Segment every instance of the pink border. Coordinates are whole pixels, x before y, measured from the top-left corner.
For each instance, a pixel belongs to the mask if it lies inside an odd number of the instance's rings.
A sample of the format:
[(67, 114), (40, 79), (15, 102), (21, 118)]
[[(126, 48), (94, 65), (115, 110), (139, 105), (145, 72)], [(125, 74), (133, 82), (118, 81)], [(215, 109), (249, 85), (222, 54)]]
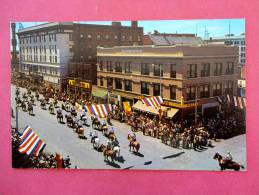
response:
[[(2, 0), (0, 9), (1, 17), (0, 21), (1, 31), (0, 41), (1, 45), (0, 59), (1, 65), (0, 77), (2, 81), (0, 85), (0, 103), (1, 113), (0, 122), (1, 126), (0, 137), (0, 194), (100, 194), (105, 192), (111, 194), (189, 194), (259, 194), (259, 179), (258, 175), (259, 169), (259, 134), (257, 130), (259, 123), (258, 103), (259, 63), (259, 37), (259, 28), (258, 24), (259, 14), (258, 0), (245, 1), (241, 0), (215, 1), (193, 0), (176, 0), (172, 1), (160, 0), (119, 0), (81, 0), (64, 2), (59, 0), (39, 1), (36, 5), (34, 0), (15, 1), (11, 0)], [(74, 170), (69, 171), (31, 170), (16, 170), (11, 168), (10, 122), (10, 71), (9, 25), (10, 21), (62, 21), (121, 20), (190, 19), (212, 19), (216, 18), (246, 18), (247, 80), (247, 127), (248, 171), (240, 173), (232, 172), (223, 173), (219, 172), (200, 171), (124, 171), (84, 170), (80, 171)]]

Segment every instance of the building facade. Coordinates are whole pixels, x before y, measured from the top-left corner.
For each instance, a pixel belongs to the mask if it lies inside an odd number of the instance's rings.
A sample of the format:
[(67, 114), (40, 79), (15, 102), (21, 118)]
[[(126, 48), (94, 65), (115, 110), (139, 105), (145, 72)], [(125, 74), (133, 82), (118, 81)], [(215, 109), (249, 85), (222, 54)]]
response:
[(89, 80), (91, 80), (93, 84), (96, 84), (97, 80), (96, 78), (97, 72), (96, 66), (97, 58), (96, 58), (98, 46), (105, 47), (109, 47), (125, 45), (126, 46), (139, 45), (143, 45), (143, 28), (138, 26), (137, 21), (132, 21), (130, 26), (122, 26), (120, 22), (112, 22), (112, 25), (105, 25), (83, 24), (74, 24), (74, 30), (72, 35), (72, 39), (74, 44), (71, 50), (74, 54), (71, 62), (69, 65), (69, 75), (72, 77)]
[(38, 74), (43, 76), (44, 81), (56, 85), (66, 85), (67, 77), (71, 77), (90, 81), (94, 84), (96, 84), (96, 47), (101, 46), (105, 47), (119, 45), (141, 45), (143, 42), (143, 28), (138, 26), (136, 21), (132, 21), (130, 26), (121, 26), (121, 22), (114, 22), (110, 25), (78, 24), (80, 23), (64, 22), (48, 23), (22, 29), (21, 28), (17, 34), (19, 38), (20, 64), (20, 71), (30, 74)]
[(235, 36), (232, 34), (228, 35), (224, 36), (226, 37), (210, 37), (210, 39), (206, 41), (211, 42), (222, 42), (226, 44), (227, 45), (234, 45), (238, 47), (238, 51), (239, 57), (238, 62), (241, 66), (245, 65), (245, 34), (241, 34), (240, 36)]
[(121, 101), (129, 101), (132, 103), (144, 96), (162, 96), (165, 104), (177, 106), (194, 103), (198, 101), (201, 106), (208, 107), (216, 104), (215, 97), (225, 94), (237, 95), (237, 85), (238, 73), (237, 69), (238, 61), (238, 48), (234, 46), (207, 44), (193, 46), (189, 45), (161, 46), (144, 46), (101, 48), (97, 49), (98, 68), (97, 73), (98, 82), (96, 87), (105, 91), (110, 90), (112, 94), (118, 95)]
[(66, 82), (66, 78), (68, 75), (68, 63), (72, 59), (73, 53), (69, 50), (73, 45), (70, 34), (73, 32), (73, 23), (69, 22), (60, 23), (48, 23), (22, 29), (19, 30), (18, 35), (19, 40), (20, 62), (19, 64), (21, 72), (25, 72), (27, 74), (32, 74), (41, 75), (44, 81), (52, 85), (56, 86), (60, 86)]

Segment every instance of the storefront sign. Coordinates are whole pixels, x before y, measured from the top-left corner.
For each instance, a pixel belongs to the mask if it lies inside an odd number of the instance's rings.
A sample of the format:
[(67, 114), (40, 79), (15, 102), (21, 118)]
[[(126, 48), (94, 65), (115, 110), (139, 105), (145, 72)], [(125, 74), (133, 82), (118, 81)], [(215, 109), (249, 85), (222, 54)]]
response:
[(163, 104), (163, 105), (172, 107), (183, 108), (187, 108), (194, 107), (200, 105), (197, 103), (195, 103), (181, 104), (173, 102), (164, 101)]
[(73, 86), (74, 86), (86, 89), (91, 89), (91, 83), (85, 82), (78, 82), (75, 80), (69, 79), (68, 81), (68, 85)]

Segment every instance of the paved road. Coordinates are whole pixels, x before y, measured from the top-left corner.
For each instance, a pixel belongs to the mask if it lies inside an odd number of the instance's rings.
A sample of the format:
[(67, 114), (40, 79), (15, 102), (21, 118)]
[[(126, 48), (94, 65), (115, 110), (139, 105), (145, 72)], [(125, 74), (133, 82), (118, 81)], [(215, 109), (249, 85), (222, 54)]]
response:
[[(91, 127), (84, 127), (87, 140), (79, 139), (72, 129), (63, 124), (57, 122), (56, 116), (50, 115), (48, 111), (40, 109), (39, 102), (36, 102), (34, 109), (35, 116), (30, 116), (27, 112), (23, 112), (19, 107), (19, 128), (23, 128), (27, 125), (30, 125), (45, 142), (47, 145), (44, 151), (51, 153), (58, 153), (65, 157), (65, 156), (69, 155), (71, 159), (72, 167), (77, 166), (80, 168), (91, 169), (135, 169), (184, 170), (220, 170), (216, 161), (212, 159), (215, 152), (225, 153), (229, 150), (234, 155), (234, 160), (241, 163), (246, 167), (246, 148), (245, 135), (241, 135), (228, 140), (223, 140), (212, 144), (216, 147), (206, 149), (201, 152), (196, 152), (192, 150), (180, 149), (173, 148), (162, 144), (160, 140), (148, 136), (144, 136), (141, 132), (137, 133), (137, 139), (141, 144), (140, 151), (141, 155), (136, 155), (129, 151), (127, 136), (128, 133), (131, 133), (129, 125), (112, 120), (115, 128), (115, 133), (120, 143), (121, 149), (122, 161), (110, 164), (104, 161), (103, 155), (95, 150), (90, 142), (90, 131), (92, 131)], [(11, 85), (12, 107), (15, 108), (15, 86)], [(99, 132), (97, 132), (102, 141), (100, 142), (106, 145), (107, 139)], [(12, 119), (12, 125), (15, 126), (15, 119)]]

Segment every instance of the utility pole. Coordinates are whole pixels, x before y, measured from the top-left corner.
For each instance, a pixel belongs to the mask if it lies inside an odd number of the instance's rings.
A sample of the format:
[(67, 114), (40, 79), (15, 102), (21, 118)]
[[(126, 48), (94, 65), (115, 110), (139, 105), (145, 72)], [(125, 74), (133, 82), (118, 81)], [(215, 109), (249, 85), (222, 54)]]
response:
[(195, 88), (195, 128), (197, 125), (197, 85)]

